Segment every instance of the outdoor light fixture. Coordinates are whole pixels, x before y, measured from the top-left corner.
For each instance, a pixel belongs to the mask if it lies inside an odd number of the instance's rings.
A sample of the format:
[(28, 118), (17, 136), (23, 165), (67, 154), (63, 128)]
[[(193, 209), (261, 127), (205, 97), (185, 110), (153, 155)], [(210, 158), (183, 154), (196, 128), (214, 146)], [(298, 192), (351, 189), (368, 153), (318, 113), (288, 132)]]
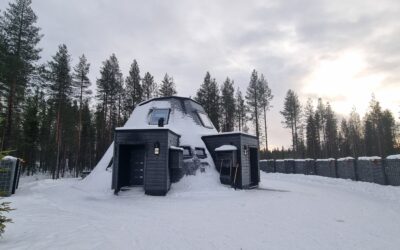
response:
[(247, 156), (248, 152), (248, 147), (246, 144), (244, 147), (244, 155)]
[(158, 142), (154, 143), (154, 153), (155, 155), (159, 155), (160, 151), (160, 144), (161, 143)]

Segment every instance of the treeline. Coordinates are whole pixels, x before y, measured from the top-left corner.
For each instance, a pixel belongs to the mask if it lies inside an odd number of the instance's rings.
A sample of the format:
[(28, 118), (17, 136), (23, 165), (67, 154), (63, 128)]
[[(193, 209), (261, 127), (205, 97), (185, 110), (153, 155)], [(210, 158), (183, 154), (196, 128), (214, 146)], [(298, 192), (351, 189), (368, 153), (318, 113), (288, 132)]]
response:
[(391, 111), (383, 109), (373, 95), (369, 105), (369, 110), (362, 119), (354, 108), (347, 118), (339, 119), (328, 102), (324, 103), (322, 99), (318, 99), (314, 107), (313, 100), (309, 99), (304, 107), (301, 104), (296, 93), (291, 90), (289, 90), (284, 101), (284, 108), (281, 112), (284, 118), (283, 124), (291, 130), (292, 140), (292, 148), (288, 150), (283, 149), (274, 149), (272, 152), (272, 157), (279, 158), (286, 158), (290, 157), (299, 158), (332, 158), (352, 156), (352, 157), (365, 156), (379, 156), (383, 157), (400, 152), (399, 139), (399, 125), (395, 123), (395, 118)]
[[(26, 173), (31, 174), (38, 171), (51, 173), (54, 178), (58, 178), (68, 172), (77, 175), (84, 170), (93, 168), (113, 140), (114, 128), (124, 124), (136, 106), (141, 102), (156, 97), (171, 96), (177, 94), (173, 78), (166, 73), (159, 85), (148, 71), (142, 76), (137, 62), (133, 60), (126, 78), (122, 74), (117, 57), (113, 54), (103, 62), (96, 82), (92, 83), (89, 78), (90, 64), (84, 54), (80, 56), (77, 65), (71, 65), (72, 59), (65, 44), (60, 45), (48, 63), (38, 64), (42, 50), (37, 46), (42, 37), (40, 29), (36, 24), (37, 17), (31, 8), (31, 0), (15, 0), (0, 16), (0, 110), (1, 114), (0, 127), (1, 150), (11, 150), (11, 154), (26, 160)], [(267, 147), (267, 127), (266, 114), (269, 109), (272, 96), (271, 91), (265, 78), (254, 70), (251, 75), (249, 85), (244, 95), (238, 88), (235, 92), (233, 79), (227, 78), (220, 87), (215, 79), (207, 72), (203, 82), (196, 94), (195, 98), (204, 108), (217, 130), (226, 132), (235, 130), (248, 131), (250, 122), (254, 125), (258, 137), (262, 138)], [(92, 84), (96, 84), (97, 93), (92, 93)]]
[(84, 54), (79, 58), (79, 62), (72, 67), (71, 58), (66, 45), (62, 44), (49, 62), (41, 65), (38, 62), (41, 52), (37, 45), (41, 39), (40, 28), (36, 26), (37, 17), (31, 8), (31, 0), (17, 0), (0, 14), (0, 139), (2, 151), (10, 150), (12, 154), (26, 160), (25, 171), (30, 174), (36, 171), (50, 172), (54, 178), (58, 178), (68, 171), (78, 175), (83, 169), (90, 169), (96, 164), (112, 141), (114, 128), (123, 124), (137, 104), (144, 100), (159, 96), (168, 96), (176, 94), (175, 85), (172, 77), (167, 74), (158, 86), (153, 77), (148, 71), (141, 77), (138, 63), (134, 59), (127, 77), (122, 76), (117, 58), (114, 54), (104, 61), (96, 83), (97, 93), (93, 94), (91, 90), (92, 83), (88, 77), (90, 65)]
[[(37, 171), (51, 173), (54, 178), (58, 178), (68, 172), (77, 175), (86, 169), (92, 169), (104, 153), (112, 141), (115, 127), (122, 126), (139, 103), (152, 98), (177, 95), (173, 77), (166, 74), (160, 83), (156, 82), (153, 75), (149, 72), (141, 74), (137, 60), (133, 60), (126, 77), (122, 74), (117, 57), (113, 54), (103, 62), (95, 83), (91, 82), (88, 76), (91, 67), (85, 55), (80, 55), (77, 65), (71, 65), (72, 59), (65, 44), (61, 44), (48, 63), (38, 64), (42, 50), (37, 46), (42, 37), (40, 29), (36, 24), (37, 17), (31, 8), (31, 0), (17, 0), (0, 14), (0, 135), (1, 151), (11, 150), (11, 154), (26, 160), (26, 173), (31, 174)], [(244, 93), (234, 86), (234, 81), (228, 77), (219, 85), (208, 71), (194, 98), (202, 105), (218, 131), (227, 132), (236, 130), (248, 132), (251, 127), (262, 144), (262, 157), (304, 157), (319, 158), (354, 155), (387, 155), (395, 151), (395, 124), (393, 116), (388, 110), (382, 111), (378, 102), (373, 101), (369, 112), (362, 120), (354, 110), (349, 118), (340, 122), (329, 105), (320, 100), (315, 108), (310, 100), (303, 109), (295, 92), (290, 90), (285, 100), (285, 108), (282, 112), (285, 126), (291, 129), (293, 145), (291, 149), (277, 149), (269, 150), (268, 139), (267, 113), (271, 107), (272, 93), (265, 76), (254, 70), (251, 74), (248, 86)], [(97, 88), (96, 93), (92, 93), (93, 85)]]

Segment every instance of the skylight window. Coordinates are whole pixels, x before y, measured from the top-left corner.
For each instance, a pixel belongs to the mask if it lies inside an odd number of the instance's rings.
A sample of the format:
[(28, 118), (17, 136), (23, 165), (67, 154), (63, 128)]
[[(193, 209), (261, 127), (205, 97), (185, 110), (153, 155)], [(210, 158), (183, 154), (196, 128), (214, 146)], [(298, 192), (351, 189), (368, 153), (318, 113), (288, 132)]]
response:
[(201, 112), (197, 112), (200, 119), (204, 127), (211, 128), (213, 128), (214, 127), (212, 123), (206, 114)]
[(159, 119), (162, 118), (163, 118), (164, 122), (164, 126), (166, 124), (168, 124), (170, 109), (153, 109), (151, 113), (150, 114), (149, 124), (152, 125), (158, 125)]

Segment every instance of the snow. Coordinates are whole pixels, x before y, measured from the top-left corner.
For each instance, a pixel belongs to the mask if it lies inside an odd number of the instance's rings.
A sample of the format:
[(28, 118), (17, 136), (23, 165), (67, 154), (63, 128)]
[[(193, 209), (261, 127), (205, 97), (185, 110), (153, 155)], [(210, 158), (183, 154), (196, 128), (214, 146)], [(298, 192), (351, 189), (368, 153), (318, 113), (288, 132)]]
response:
[(381, 157), (377, 156), (373, 156), (367, 157), (369, 156), (364, 156), (362, 157), (358, 157), (358, 160), (370, 160), (368, 161), (377, 160), (381, 160)]
[(260, 189), (244, 190), (235, 190), (217, 183), (218, 173), (208, 169), (205, 174), (185, 177), (179, 182), (172, 185), (171, 190), (166, 197), (146, 196), (140, 188), (134, 188), (115, 197), (111, 191), (100, 193), (75, 188), (80, 179), (44, 180), (21, 178), (20, 186), (15, 195), (3, 200), (12, 202), (11, 206), (17, 209), (8, 214), (15, 222), (7, 225), (6, 232), (0, 240), (0, 249), (172, 249), (398, 249), (400, 244), (400, 187), (382, 186), (375, 184), (315, 176), (275, 174), (261, 173)]
[(184, 151), (184, 149), (182, 147), (170, 146), (170, 149), (182, 151)]
[(336, 159), (332, 158), (328, 158), (326, 159), (316, 159), (316, 161), (320, 162), (333, 161)]
[(237, 150), (237, 147), (232, 145), (223, 145), (215, 149), (215, 151), (233, 151)]
[(400, 154), (396, 154), (398, 155), (393, 155), (387, 156), (386, 160), (387, 159), (400, 159)]
[(18, 158), (11, 156), (5, 156), (1, 159), (4, 160), (11, 160), (15, 161), (19, 159)]
[(343, 157), (345, 158), (340, 158), (336, 160), (338, 161), (350, 161), (355, 159), (352, 157)]
[(209, 135), (232, 135), (239, 134), (246, 135), (254, 137), (256, 136), (248, 133), (246, 133), (242, 131), (232, 131), (230, 132), (225, 132), (210, 134), (206, 134)]
[(310, 158), (307, 158), (303, 159), (295, 159), (296, 162), (302, 162), (309, 161), (313, 161), (315, 160)]

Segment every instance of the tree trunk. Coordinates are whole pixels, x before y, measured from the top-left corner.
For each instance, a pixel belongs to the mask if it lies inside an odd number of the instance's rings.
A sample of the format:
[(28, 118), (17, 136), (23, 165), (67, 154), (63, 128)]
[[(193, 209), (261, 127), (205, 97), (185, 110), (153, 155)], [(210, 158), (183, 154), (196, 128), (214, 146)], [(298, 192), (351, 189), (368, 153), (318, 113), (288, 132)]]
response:
[(268, 152), (268, 143), (267, 128), (266, 113), (266, 106), (264, 106), (264, 121), (265, 137), (265, 149), (267, 155)]

